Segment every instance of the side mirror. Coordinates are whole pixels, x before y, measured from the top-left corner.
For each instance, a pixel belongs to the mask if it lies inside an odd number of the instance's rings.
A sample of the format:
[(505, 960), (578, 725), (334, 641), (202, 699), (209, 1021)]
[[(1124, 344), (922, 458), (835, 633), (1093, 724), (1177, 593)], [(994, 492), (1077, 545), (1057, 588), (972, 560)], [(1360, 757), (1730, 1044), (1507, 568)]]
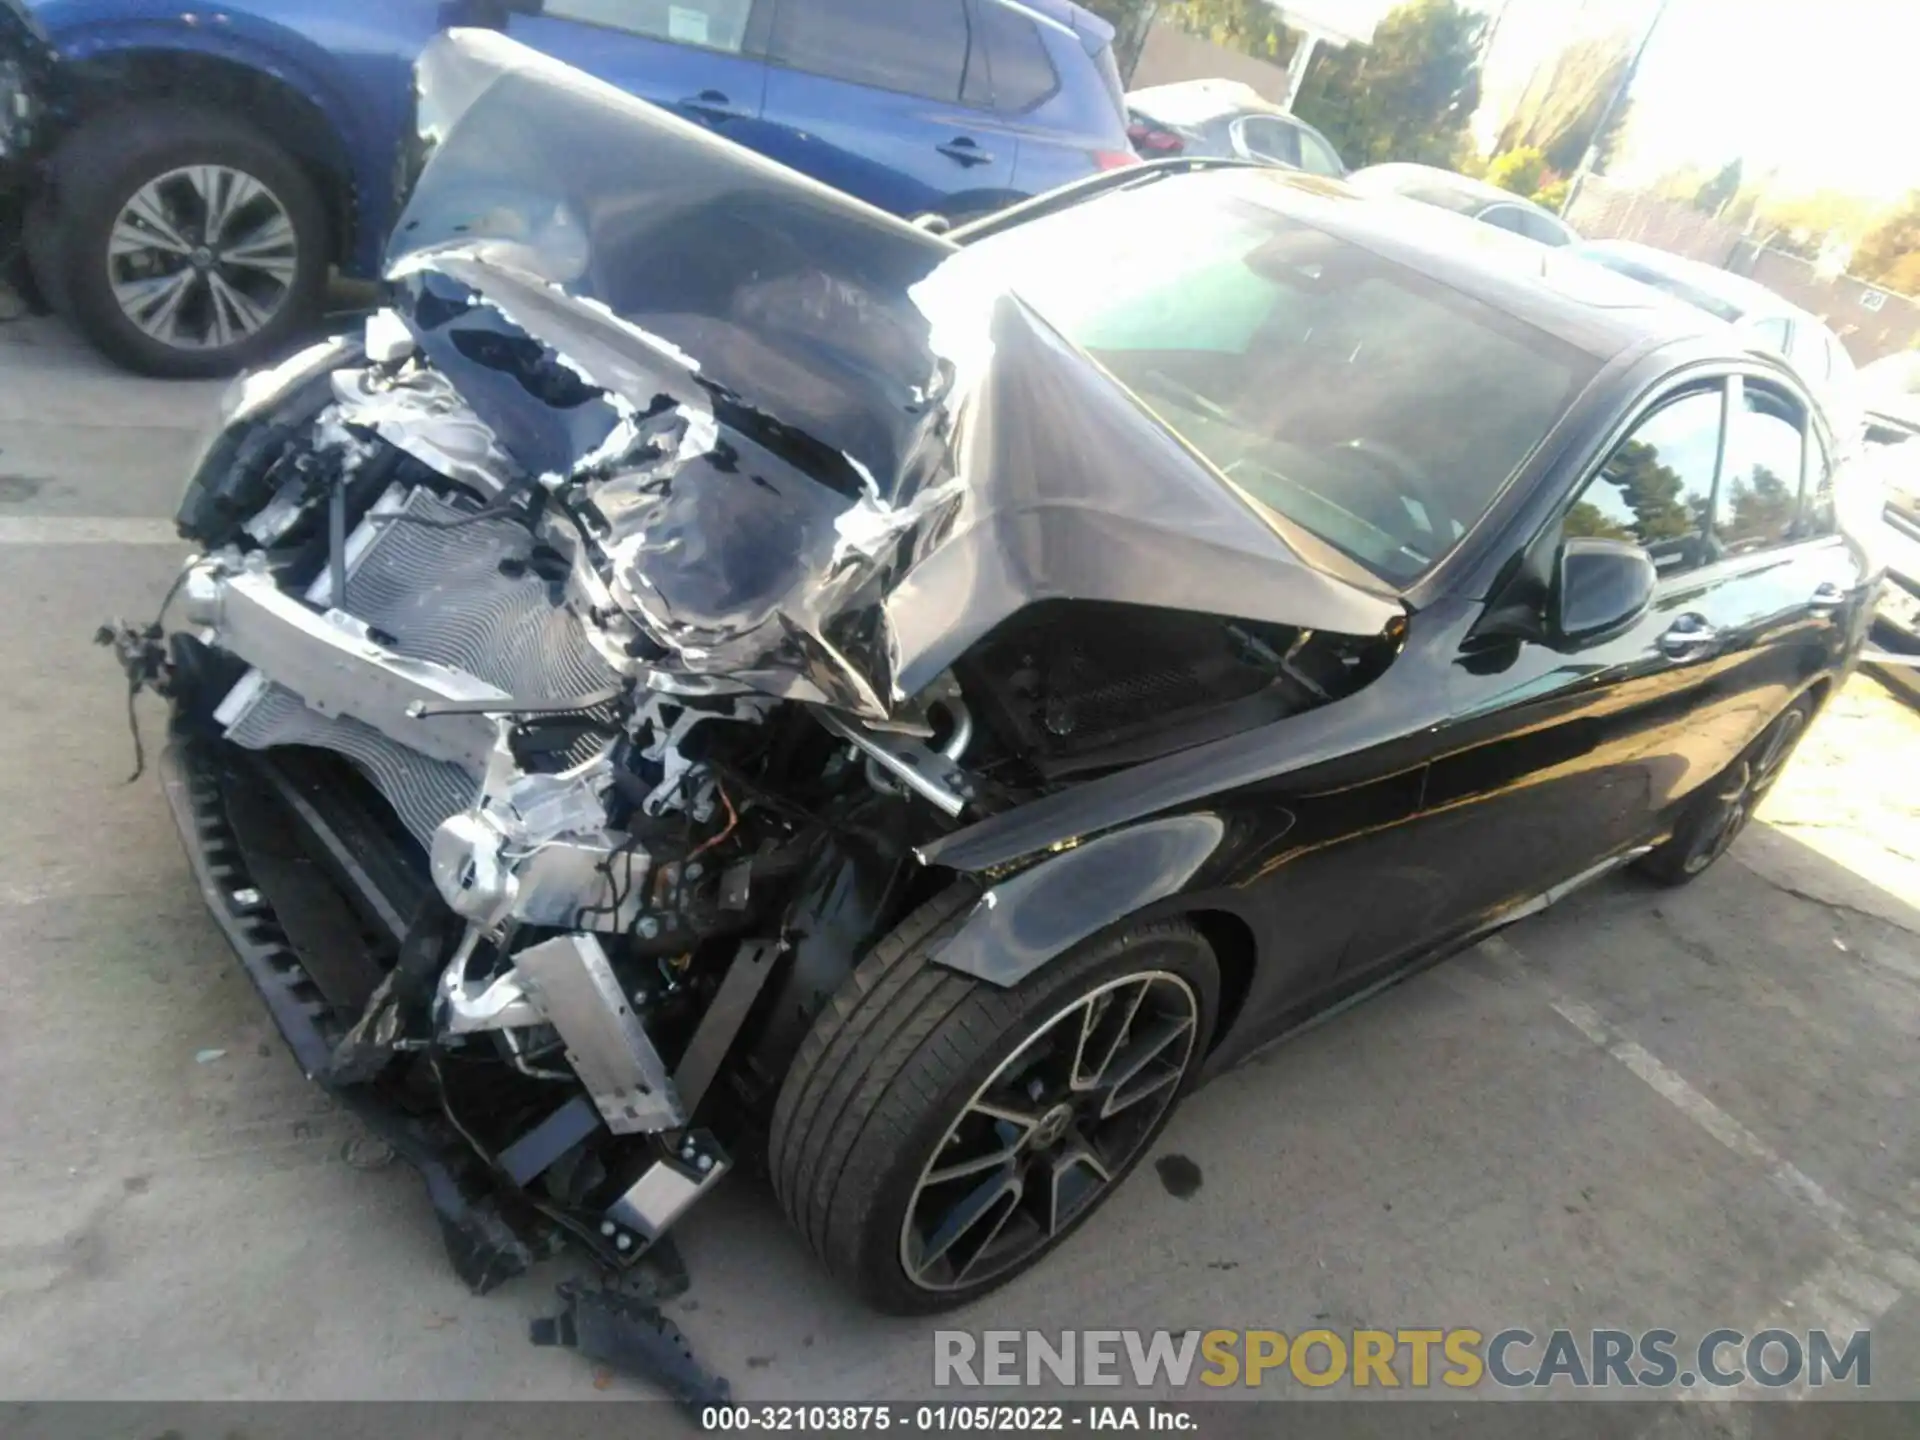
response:
[(1628, 627), (1645, 612), (1651, 601), (1657, 578), (1654, 562), (1643, 548), (1625, 541), (1584, 537), (1566, 539), (1557, 555), (1550, 613), (1556, 639), (1563, 644), (1577, 646), (1604, 641)]

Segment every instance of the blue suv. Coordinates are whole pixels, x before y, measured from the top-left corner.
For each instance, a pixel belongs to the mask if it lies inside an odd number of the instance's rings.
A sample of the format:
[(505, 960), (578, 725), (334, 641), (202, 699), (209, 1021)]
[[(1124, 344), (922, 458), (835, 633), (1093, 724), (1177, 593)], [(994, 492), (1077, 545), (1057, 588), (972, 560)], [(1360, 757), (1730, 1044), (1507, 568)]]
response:
[(25, 0), (59, 52), (63, 137), (43, 166), (24, 226), (30, 270), (44, 297), (112, 358), (148, 374), (180, 376), (226, 373), (277, 350), (319, 313), (330, 267), (352, 277), (373, 277), (396, 210), (395, 175), (401, 135), (411, 121), (411, 64), (430, 37), (448, 25), (487, 25), (875, 205), (906, 217), (935, 213), (957, 224), (1103, 168), (1133, 163), (1109, 24), (1066, 0), (265, 0), (184, 7), (176, 0)]

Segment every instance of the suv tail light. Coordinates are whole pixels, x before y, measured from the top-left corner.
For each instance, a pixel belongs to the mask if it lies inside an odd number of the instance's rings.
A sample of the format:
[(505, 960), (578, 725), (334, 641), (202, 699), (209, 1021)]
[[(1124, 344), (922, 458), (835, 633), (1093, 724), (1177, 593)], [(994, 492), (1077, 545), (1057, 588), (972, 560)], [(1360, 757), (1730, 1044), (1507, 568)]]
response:
[(1137, 154), (1103, 150), (1095, 150), (1092, 157), (1098, 170), (1105, 171), (1128, 167), (1140, 164), (1141, 160)]
[(1184, 149), (1184, 141), (1178, 134), (1144, 123), (1136, 122), (1128, 126), (1128, 138), (1137, 153), (1145, 158), (1162, 158), (1181, 154)]

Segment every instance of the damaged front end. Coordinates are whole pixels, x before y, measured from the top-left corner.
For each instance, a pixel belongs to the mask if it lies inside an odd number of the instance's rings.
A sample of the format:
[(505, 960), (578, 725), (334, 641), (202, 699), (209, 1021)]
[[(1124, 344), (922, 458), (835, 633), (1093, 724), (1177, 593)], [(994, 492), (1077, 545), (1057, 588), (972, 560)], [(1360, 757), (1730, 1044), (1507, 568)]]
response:
[(390, 256), (393, 303), (364, 327), (237, 384), (178, 516), (199, 551), (176, 586), (181, 630), (117, 636), (131, 678), (173, 699), (167, 786), (206, 895), (308, 1073), (338, 1091), (427, 1173), (461, 1274), (484, 1289), (569, 1237), (621, 1268), (654, 1249), (764, 1123), (799, 1038), (869, 945), (916, 902), (958, 880), (915, 858), (943, 835), (1069, 786), (1338, 699), (1367, 683), (1393, 653), (1399, 606), (1319, 572), (1108, 378), (956, 250), (501, 40), (456, 32), (430, 49), (420, 68), (425, 165)]

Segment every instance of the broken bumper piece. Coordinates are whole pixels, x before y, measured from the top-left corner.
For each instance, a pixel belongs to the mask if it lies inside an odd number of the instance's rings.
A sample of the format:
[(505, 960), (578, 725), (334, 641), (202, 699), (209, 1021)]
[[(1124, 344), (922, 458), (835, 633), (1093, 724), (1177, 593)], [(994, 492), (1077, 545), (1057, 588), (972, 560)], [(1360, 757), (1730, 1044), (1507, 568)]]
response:
[[(229, 811), (228, 798), (235, 786), (259, 786), (259, 775), (234, 772), (217, 747), (177, 730), (160, 757), (163, 787), (204, 900), (307, 1076), (326, 1085), (335, 1047), (344, 1036), (325, 993), (293, 949), (270, 902), (259, 888)], [(408, 1111), (367, 1086), (327, 1087), (336, 1100), (421, 1174), (438, 1219), (449, 1258), (462, 1281), (481, 1294), (528, 1269), (544, 1245), (526, 1217), (510, 1215), (472, 1153), (449, 1128)]]
[[(418, 1097), (356, 1068), (357, 1011), (379, 1015), (378, 976), (346, 969), (315, 974), (288, 932), (312, 923), (316, 897), (290, 888), (290, 876), (325, 868), (327, 900), (347, 900), (370, 930), (385, 925), (394, 944), (405, 944), (408, 912), (429, 904), (424, 881), (409, 895), (403, 878), (354, 867), (353, 856), (366, 854), (346, 817), (270, 755), (256, 755), (176, 726), (159, 761), (164, 789), (203, 898), (303, 1070), (423, 1175), (454, 1269), (476, 1293), (484, 1293), (558, 1249), (569, 1232), (613, 1269), (629, 1268), (664, 1241), (672, 1224), (730, 1170), (730, 1157), (708, 1131), (683, 1129), (687, 1115), (674, 1080), (631, 1012), (593, 935), (560, 936), (521, 951), (509, 976), (519, 987), (493, 1018), (499, 1023), (551, 1023), (586, 1091), (546, 1114), (528, 1119), (496, 1153), (486, 1150), (447, 1107), (422, 1106)], [(563, 1214), (540, 1193), (545, 1177), (565, 1170), (610, 1133), (637, 1137), (590, 1210)], [(322, 863), (288, 865), (258, 838), (276, 827), (298, 830), (300, 851)], [(247, 812), (278, 804), (271, 827)]]

